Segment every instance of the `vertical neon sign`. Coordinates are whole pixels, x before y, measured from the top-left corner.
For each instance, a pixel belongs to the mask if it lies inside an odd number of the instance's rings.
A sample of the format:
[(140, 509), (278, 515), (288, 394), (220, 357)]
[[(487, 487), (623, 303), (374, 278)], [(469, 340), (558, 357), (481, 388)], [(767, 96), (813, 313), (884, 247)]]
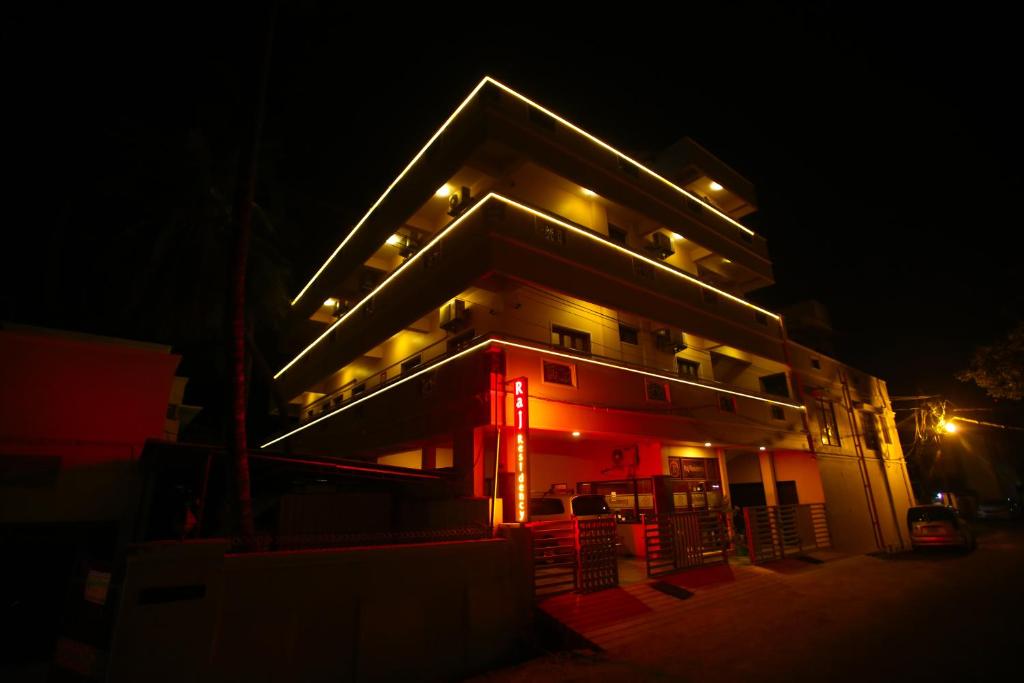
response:
[(516, 521), (522, 523), (528, 521), (528, 488), (527, 465), (529, 420), (528, 409), (528, 386), (526, 377), (513, 379), (513, 401), (515, 457), (515, 479)]

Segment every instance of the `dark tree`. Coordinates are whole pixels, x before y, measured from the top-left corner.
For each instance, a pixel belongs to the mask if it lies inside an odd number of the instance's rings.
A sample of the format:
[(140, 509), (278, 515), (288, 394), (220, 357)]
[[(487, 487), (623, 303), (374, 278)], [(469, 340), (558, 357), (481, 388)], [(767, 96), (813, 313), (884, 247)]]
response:
[(969, 368), (957, 374), (957, 379), (966, 382), (972, 382), (986, 391), (989, 396), (995, 399), (1021, 400), (1024, 396), (1024, 322), (1021, 322), (1004, 338), (991, 345), (978, 347), (970, 359)]

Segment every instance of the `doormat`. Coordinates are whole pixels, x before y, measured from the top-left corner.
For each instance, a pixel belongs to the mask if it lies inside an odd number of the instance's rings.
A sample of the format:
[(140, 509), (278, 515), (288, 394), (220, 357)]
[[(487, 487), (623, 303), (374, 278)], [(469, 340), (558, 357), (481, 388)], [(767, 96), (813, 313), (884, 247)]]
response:
[(694, 593), (679, 586), (663, 581), (657, 581), (649, 584), (650, 588), (661, 592), (681, 600), (687, 599), (693, 596)]

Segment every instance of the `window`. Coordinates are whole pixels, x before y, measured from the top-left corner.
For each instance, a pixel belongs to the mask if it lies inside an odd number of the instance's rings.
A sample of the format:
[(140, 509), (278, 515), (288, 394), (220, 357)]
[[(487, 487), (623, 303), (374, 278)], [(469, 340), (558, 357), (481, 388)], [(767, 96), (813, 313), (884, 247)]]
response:
[(778, 374), (769, 375), (761, 377), (760, 380), (762, 391), (767, 394), (784, 397), (790, 397), (786, 373), (776, 373)]
[(818, 411), (818, 419), (821, 432), (821, 443), (825, 445), (841, 446), (838, 427), (835, 414), (833, 401), (826, 399), (816, 399)]
[(566, 386), (575, 386), (575, 369), (573, 365), (553, 361), (543, 360), (543, 380), (545, 383), (565, 385)]
[(646, 396), (649, 401), (667, 402), (670, 400), (669, 388), (667, 383), (649, 379), (646, 379)]
[(782, 406), (776, 405), (771, 405), (771, 417), (773, 420), (777, 420), (781, 421), (785, 420), (785, 412)]
[(627, 231), (613, 224), (609, 223), (608, 225), (609, 233), (609, 240), (612, 242), (621, 246), (627, 246)]
[(877, 452), (881, 450), (878, 429), (877, 418), (875, 414), (865, 411), (861, 411), (861, 418), (865, 446), (869, 449)]
[(469, 347), (474, 338), (474, 330), (468, 330), (455, 336), (450, 337), (447, 342), (447, 349), (448, 353), (455, 353)]
[(591, 348), (589, 333), (562, 327), (557, 325), (553, 325), (551, 334), (552, 338), (552, 345), (586, 354), (590, 354)]
[(699, 372), (700, 364), (697, 362), (681, 358), (676, 358), (678, 375), (681, 377), (695, 379), (699, 378)]
[(619, 333), (620, 341), (634, 345), (638, 344), (638, 329), (621, 323), (619, 325)]
[(413, 369), (421, 364), (421, 355), (417, 355), (401, 363), (401, 372), (403, 375), (408, 373)]
[(817, 358), (811, 358), (810, 363), (811, 367), (815, 369), (820, 370), (821, 368), (820, 360)]
[(737, 413), (735, 398), (731, 396), (719, 395), (719, 408), (724, 412)]

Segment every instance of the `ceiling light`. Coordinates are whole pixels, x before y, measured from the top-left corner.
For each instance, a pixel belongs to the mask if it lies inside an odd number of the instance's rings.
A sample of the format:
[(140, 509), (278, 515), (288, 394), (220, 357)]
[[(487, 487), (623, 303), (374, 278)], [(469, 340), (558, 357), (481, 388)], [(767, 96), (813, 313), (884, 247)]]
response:
[(710, 190), (717, 192), (722, 190), (723, 186), (718, 183), (714, 181), (711, 181), (709, 185)]
[(449, 185), (446, 184), (441, 187), (435, 192), (435, 196), (441, 198), (447, 198), (451, 193), (451, 189)]

